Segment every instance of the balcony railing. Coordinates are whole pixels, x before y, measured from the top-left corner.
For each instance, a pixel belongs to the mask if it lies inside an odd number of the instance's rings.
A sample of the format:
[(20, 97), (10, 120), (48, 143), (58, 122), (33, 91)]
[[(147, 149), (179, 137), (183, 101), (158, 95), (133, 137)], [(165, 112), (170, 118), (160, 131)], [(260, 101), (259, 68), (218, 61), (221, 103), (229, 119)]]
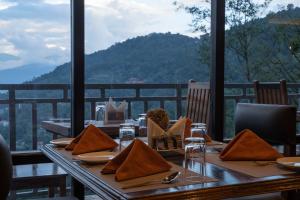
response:
[[(167, 104), (169, 108), (174, 111), (174, 117), (179, 117), (185, 113), (185, 109), (187, 88), (188, 84), (86, 84), (86, 103), (89, 107), (88, 119), (95, 119), (95, 111), (96, 103), (99, 102), (107, 101), (110, 96), (113, 96), (115, 101), (120, 101), (124, 100), (128, 102), (128, 116), (129, 118), (134, 116), (134, 107), (138, 106), (141, 110), (137, 111), (140, 113), (145, 112), (151, 107), (149, 104), (153, 104), (157, 107), (165, 108)], [(1, 108), (5, 113), (4, 105), (9, 106), (6, 110), (8, 114), (9, 134), (9, 141), (11, 150), (16, 150), (16, 128), (17, 122), (16, 117), (18, 113), (16, 108), (20, 105), (25, 104), (31, 105), (31, 114), (30, 112), (31, 119), (27, 119), (31, 124), (32, 149), (37, 149), (38, 143), (38, 139), (37, 135), (39, 123), (38, 122), (38, 104), (51, 104), (51, 116), (56, 119), (59, 115), (58, 108), (59, 104), (70, 104), (70, 85), (66, 84), (0, 84), (0, 91), (3, 91), (0, 95), (0, 104)], [(254, 98), (253, 91), (253, 84), (248, 84), (230, 83), (225, 85), (225, 101), (234, 101), (234, 105), (239, 101), (253, 102)], [(289, 96), (292, 102), (296, 104), (300, 95), (299, 91), (300, 83), (292, 83), (288, 85)], [(173, 107), (168, 105), (171, 103)]]

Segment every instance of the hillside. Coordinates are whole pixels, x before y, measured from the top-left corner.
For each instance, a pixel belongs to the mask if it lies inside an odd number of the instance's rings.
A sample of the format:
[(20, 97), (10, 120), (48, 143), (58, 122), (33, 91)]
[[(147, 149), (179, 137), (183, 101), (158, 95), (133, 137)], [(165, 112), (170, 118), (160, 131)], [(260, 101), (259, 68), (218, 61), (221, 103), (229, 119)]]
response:
[[(208, 80), (208, 71), (207, 67), (201, 66), (199, 59), (199, 46), (200, 40), (196, 38), (191, 38), (183, 35), (166, 33), (167, 34), (153, 33), (148, 35), (126, 40), (126, 42), (118, 43), (105, 50), (102, 50), (86, 56), (86, 83), (123, 83), (138, 82), (151, 83), (156, 82), (160, 83), (179, 82), (187, 82), (190, 78), (201, 80)], [(70, 83), (70, 63), (65, 63), (49, 73), (41, 76), (33, 80), (32, 83)]]
[[(199, 39), (178, 34), (164, 33), (154, 33), (147, 35), (129, 39), (121, 43), (118, 43), (105, 50), (98, 51), (92, 54), (86, 56), (86, 72), (85, 76), (86, 83), (178, 83), (176, 82), (185, 83), (190, 79), (194, 79), (198, 81), (205, 81), (209, 80), (210, 46), (210, 35), (204, 35)], [(288, 47), (292, 44), (300, 47), (299, 26), (286, 26), (269, 22), (277, 19), (281, 20), (296, 19), (300, 18), (300, 8), (291, 8), (293, 9), (283, 10), (277, 13), (271, 13), (264, 18), (256, 19), (248, 23), (226, 30), (225, 69), (225, 80), (229, 82), (247, 82), (256, 79), (263, 81), (276, 81), (280, 79), (286, 79), (294, 82), (298, 81), (300, 75), (299, 60), (295, 59), (295, 55), (291, 53)], [(70, 83), (70, 73), (71, 75), (70, 63), (65, 63), (51, 72), (34, 79), (31, 83)], [(247, 35), (246, 39), (239, 40), (238, 38), (243, 34)], [(247, 30), (252, 31), (247, 34)]]
[(31, 80), (35, 77), (41, 76), (41, 75), (49, 72), (53, 70), (56, 67), (52, 66), (38, 63), (36, 64), (30, 64), (14, 68), (10, 69), (8, 69), (0, 70), (0, 84), (16, 84), (21, 83), (25, 81)]

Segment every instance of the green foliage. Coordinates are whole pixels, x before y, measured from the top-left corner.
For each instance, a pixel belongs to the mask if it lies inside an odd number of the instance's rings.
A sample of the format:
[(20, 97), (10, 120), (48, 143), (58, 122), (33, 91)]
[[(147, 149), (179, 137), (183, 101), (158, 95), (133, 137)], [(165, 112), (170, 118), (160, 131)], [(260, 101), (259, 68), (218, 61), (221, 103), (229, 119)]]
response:
[[(202, 80), (208, 80), (208, 68), (200, 63), (198, 54), (199, 50), (199, 39), (176, 34), (167, 33), (163, 34), (159, 33), (153, 33), (146, 36), (141, 36), (118, 43), (105, 50), (99, 51), (86, 56), (86, 68), (85, 73), (86, 83), (128, 83), (132, 82), (153, 83), (186, 83), (189, 79)], [(70, 62), (58, 67), (52, 72), (41, 76), (32, 81), (32, 83), (70, 83)]]

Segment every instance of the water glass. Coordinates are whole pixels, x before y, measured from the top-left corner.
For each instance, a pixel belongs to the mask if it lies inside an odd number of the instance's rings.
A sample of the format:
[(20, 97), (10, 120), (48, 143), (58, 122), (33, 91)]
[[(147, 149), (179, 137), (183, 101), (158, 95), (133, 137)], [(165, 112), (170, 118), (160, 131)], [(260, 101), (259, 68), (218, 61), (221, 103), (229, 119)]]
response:
[(105, 103), (103, 102), (98, 102), (97, 101), (95, 110), (96, 112), (96, 121), (104, 121), (105, 115)]
[[(188, 138), (187, 142), (189, 142), (185, 147), (184, 167), (185, 169), (184, 178), (189, 181), (196, 182), (198, 182), (202, 180), (206, 173), (205, 168), (206, 170), (206, 143), (204, 138), (202, 137), (191, 137), (193, 138)], [(189, 168), (193, 171), (197, 173), (197, 175), (193, 175), (189, 173)]]
[(138, 120), (139, 128), (139, 136), (147, 136), (147, 132), (146, 121), (146, 114), (142, 113), (144, 114), (139, 114)]
[(96, 121), (94, 120), (85, 120), (84, 125), (96, 125)]
[(206, 124), (202, 123), (193, 123), (191, 126), (191, 137), (203, 137), (204, 134), (207, 134), (207, 131)]
[(121, 151), (122, 147), (122, 143), (125, 141), (130, 141), (134, 139), (135, 137), (135, 128), (134, 124), (130, 123), (123, 123), (125, 124), (120, 124), (119, 133), (119, 137), (120, 141), (119, 148)]

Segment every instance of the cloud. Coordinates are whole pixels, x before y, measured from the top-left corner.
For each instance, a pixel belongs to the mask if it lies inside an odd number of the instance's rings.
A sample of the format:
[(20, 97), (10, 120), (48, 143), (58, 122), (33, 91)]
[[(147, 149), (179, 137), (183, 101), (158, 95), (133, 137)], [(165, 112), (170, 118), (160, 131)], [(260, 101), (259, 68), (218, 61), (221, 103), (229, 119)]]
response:
[[(10, 68), (31, 63), (40, 63), (57, 65), (66, 62), (70, 60), (70, 6), (67, 4), (50, 5), (41, 0), (11, 0), (10, 3), (14, 5), (0, 11), (0, 38), (4, 38), (0, 40), (0, 53), (4, 53), (19, 57), (19, 60), (9, 60), (0, 63), (0, 69)], [(50, 43), (53, 48), (48, 48)]]
[[(70, 0), (2, 0), (0, 6), (0, 38), (4, 38), (5, 41), (0, 42), (1, 52), (20, 57), (18, 61), (0, 63), (0, 69), (13, 67), (24, 64), (41, 62), (43, 63), (57, 65), (70, 60)], [(189, 15), (184, 12), (177, 12), (175, 7), (172, 4), (173, 0), (151, 0), (132, 0), (128, 1), (120, 0), (86, 0), (85, 3), (86, 24), (85, 28), (86, 40), (85, 48), (87, 54), (92, 52), (107, 48), (116, 42), (120, 42), (130, 38), (155, 32), (172, 32), (193, 35), (189, 29), (188, 23), (191, 19)]]
[(85, 10), (86, 18), (86, 49), (88, 53), (101, 49), (104, 49), (117, 42), (123, 41), (127, 39), (141, 35), (145, 35), (154, 32), (168, 32), (179, 33), (192, 36), (198, 36), (190, 31), (190, 27), (188, 25), (191, 20), (191, 16), (182, 11), (176, 11), (176, 7), (172, 5), (173, 0), (167, 0), (163, 1), (159, 0), (154, 0), (150, 1), (144, 0), (133, 0), (129, 1), (119, 0), (105, 0), (101, 1), (101, 5), (98, 0), (86, 1), (86, 12)]
[(11, 2), (1, 1), (0, 4), (0, 10), (4, 10), (17, 5), (17, 3), (15, 2)]
[(44, 3), (49, 4), (57, 5), (64, 4), (69, 4), (70, 2), (70, 0), (44, 0)]
[[(17, 60), (11, 60), (0, 63), (0, 69), (14, 67), (31, 63), (41, 63), (57, 65), (70, 61), (70, 0), (0, 0), (0, 54), (8, 54), (20, 58)], [(116, 42), (120, 42), (130, 38), (155, 32), (166, 32), (179, 33), (195, 37), (199, 36), (191, 31), (189, 24), (193, 18), (182, 10), (177, 11), (175, 6), (171, 3), (175, 0), (85, 0), (85, 45), (86, 53), (90, 53), (107, 48)], [(200, 3), (206, 0), (185, 0), (190, 4)], [(292, 0), (283, 4), (291, 3), (300, 4), (299, 0)], [(279, 0), (274, 0), (275, 5), (283, 2)]]
[(1, 53), (4, 54), (15, 55), (16, 57), (19, 53), (19, 51), (18, 51), (13, 43), (8, 41), (7, 39), (3, 38), (1, 39), (0, 40), (0, 45)]

